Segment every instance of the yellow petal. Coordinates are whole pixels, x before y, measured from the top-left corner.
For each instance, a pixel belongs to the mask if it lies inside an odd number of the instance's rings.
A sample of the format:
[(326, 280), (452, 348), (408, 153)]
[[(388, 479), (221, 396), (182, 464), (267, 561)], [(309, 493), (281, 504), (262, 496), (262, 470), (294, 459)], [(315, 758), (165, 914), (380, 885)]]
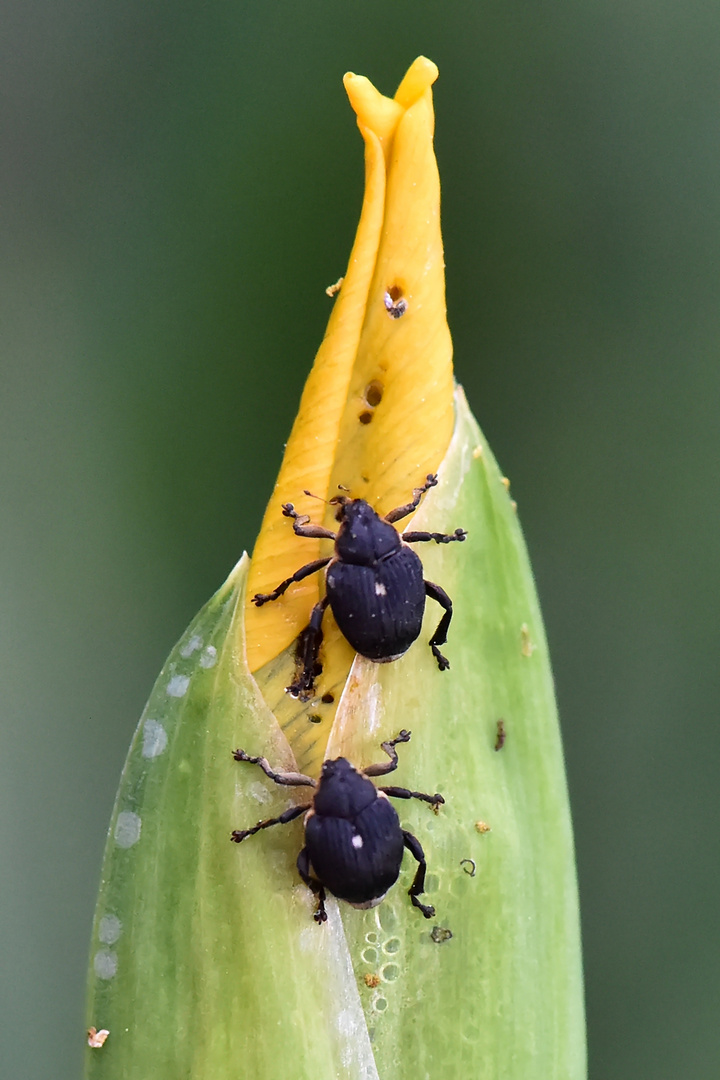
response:
[[(291, 521), (282, 515), (282, 505), (290, 501), (299, 512), (334, 527), (333, 509), (304, 494), (305, 489), (327, 499), (342, 485), (383, 512), (406, 501), (428, 473), (436, 471), (449, 445), (453, 426), (452, 344), (446, 320), (443, 255), (439, 213), (440, 187), (432, 140), (434, 123), (431, 86), (438, 74), (433, 62), (421, 57), (410, 67), (393, 100), (382, 95), (363, 77), (348, 73), (343, 80), (365, 142), (365, 200), (347, 271), (306, 387), (253, 554), (245, 619), (248, 663), (297, 752), (304, 739), (303, 768), (320, 762), (335, 705), (305, 704), (283, 698), (292, 646), (320, 596), (321, 574), (295, 584), (277, 601), (257, 609), (249, 600), (256, 593), (266, 593), (304, 564), (332, 552), (331, 543), (294, 536)], [(336, 704), (354, 654), (326, 614), (318, 698), (332, 689)], [(405, 312), (396, 319), (391, 311), (405, 303)], [(309, 713), (322, 730), (308, 729)]]

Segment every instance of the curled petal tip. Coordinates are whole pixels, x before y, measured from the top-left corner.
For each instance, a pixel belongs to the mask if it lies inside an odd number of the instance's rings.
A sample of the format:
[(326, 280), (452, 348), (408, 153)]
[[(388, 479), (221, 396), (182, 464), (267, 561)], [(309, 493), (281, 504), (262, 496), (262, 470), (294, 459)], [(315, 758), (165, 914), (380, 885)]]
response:
[(412, 64), (405, 75), (399, 86), (394, 99), (403, 109), (408, 109), (416, 102), (437, 79), (439, 72), (437, 67), (431, 60), (421, 55)]
[(372, 131), (381, 141), (392, 135), (403, 109), (396, 101), (381, 94), (367, 78), (348, 71), (344, 76), (343, 81), (350, 103), (357, 116), (359, 125)]

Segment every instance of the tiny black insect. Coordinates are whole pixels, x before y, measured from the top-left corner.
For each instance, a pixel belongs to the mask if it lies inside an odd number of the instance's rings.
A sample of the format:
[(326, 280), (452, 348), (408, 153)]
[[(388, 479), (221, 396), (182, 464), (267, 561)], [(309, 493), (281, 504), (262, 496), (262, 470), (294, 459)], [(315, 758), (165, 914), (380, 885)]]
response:
[(418, 799), (428, 803), (436, 810), (445, 801), (440, 794), (431, 795), (391, 786), (377, 788), (368, 778), (393, 772), (399, 764), (395, 745), (410, 741), (411, 733), (403, 729), (396, 738), (382, 743), (382, 748), (391, 760), (357, 771), (344, 757), (324, 761), (319, 782), (303, 774), (274, 771), (264, 757), (252, 757), (239, 749), (233, 752), (234, 759), (258, 765), (278, 785), (316, 787), (312, 802), (292, 807), (277, 817), (261, 821), (251, 829), (233, 831), (230, 838), (237, 843), (270, 826), (287, 823), (304, 813), (305, 843), (296, 861), (300, 878), (319, 896), (314, 918), (319, 924), (327, 919), (324, 903), (326, 890), (355, 907), (364, 909), (377, 906), (398, 878), (405, 847), (419, 863), (409, 894), (412, 902), (428, 919), (435, 915), (435, 909), (417, 899), (424, 891), (426, 864), (423, 849), (415, 836), (400, 827), (398, 815), (388, 798)]
[(430, 474), (422, 487), (415, 489), (410, 502), (380, 517), (365, 500), (338, 496), (330, 501), (338, 506), (337, 516), (340, 526), (336, 533), (309, 522), (308, 516), (298, 514), (291, 503), (283, 504), (283, 514), (293, 519), (293, 529), (297, 536), (334, 539), (335, 555), (308, 563), (282, 582), (270, 594), (256, 594), (251, 601), (259, 607), (277, 599), (294, 583), (326, 567), (326, 594), (313, 609), (308, 627), (301, 633), (298, 644), (299, 673), (287, 691), (304, 699), (313, 694), (315, 676), (322, 670), (317, 657), (323, 636), (321, 626), (325, 609), (329, 605), (342, 633), (357, 652), (374, 662), (390, 662), (403, 655), (421, 632), (426, 595), (436, 600), (445, 611), (429, 643), (441, 671), (447, 669), (450, 664), (438, 648), (445, 643), (452, 615), (452, 601), (441, 587), (423, 578), (422, 562), (408, 544), (433, 540), (437, 543), (463, 541), (467, 534), (462, 528), (451, 534), (415, 532), (398, 533), (392, 524), (414, 512), (426, 491), (437, 484), (437, 476)]

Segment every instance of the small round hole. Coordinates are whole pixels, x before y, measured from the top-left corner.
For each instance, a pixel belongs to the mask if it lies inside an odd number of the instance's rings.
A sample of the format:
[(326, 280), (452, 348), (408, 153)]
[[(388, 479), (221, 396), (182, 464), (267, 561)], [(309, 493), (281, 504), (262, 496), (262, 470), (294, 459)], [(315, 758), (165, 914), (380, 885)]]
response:
[(322, 696), (321, 700), (323, 704), (332, 704), (335, 699), (332, 693), (328, 692)]
[(394, 981), (399, 976), (399, 967), (395, 964), (386, 964), (382, 970), (382, 978), (386, 981)]
[(322, 722), (322, 717), (317, 714), (310, 714), (308, 717), (309, 721), (314, 724), (318, 724)]
[(387, 1007), (387, 1000), (383, 998), (379, 998), (375, 1001), (374, 1006), (375, 1010), (381, 1012), (385, 1011)]
[(364, 949), (361, 955), (364, 961), (369, 964), (376, 964), (378, 959), (378, 954), (376, 949), (370, 947), (365, 949)]
[(384, 951), (389, 954), (393, 954), (398, 952), (400, 948), (400, 941), (398, 937), (393, 937), (386, 941), (384, 947)]
[(368, 405), (372, 407), (379, 405), (382, 399), (384, 390), (383, 384), (377, 380), (372, 380), (365, 389), (365, 399)]
[(384, 295), (384, 305), (389, 315), (394, 319), (399, 319), (404, 315), (408, 308), (408, 302), (404, 297), (402, 288), (399, 285), (395, 284), (388, 288)]
[(366, 425), (370, 423), (374, 415), (369, 411), (365, 410), (359, 414), (359, 420), (361, 424)]

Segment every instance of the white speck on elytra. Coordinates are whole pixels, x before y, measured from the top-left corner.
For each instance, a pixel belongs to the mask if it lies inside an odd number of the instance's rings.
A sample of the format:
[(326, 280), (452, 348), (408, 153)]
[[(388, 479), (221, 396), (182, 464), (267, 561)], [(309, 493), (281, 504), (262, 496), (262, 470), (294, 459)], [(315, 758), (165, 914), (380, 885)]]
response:
[(188, 641), (180, 650), (180, 656), (186, 659), (190, 657), (193, 653), (202, 647), (202, 638), (198, 635), (192, 635)]
[(146, 758), (153, 758), (159, 756), (166, 749), (168, 741), (168, 736), (162, 724), (149, 718), (143, 725), (143, 737), (142, 756)]
[(114, 944), (119, 938), (122, 932), (122, 924), (119, 918), (115, 914), (110, 914), (102, 917), (99, 924), (98, 933), (98, 937), (101, 942), (108, 945)]
[(117, 972), (118, 964), (118, 959), (117, 955), (113, 950), (107, 949), (102, 949), (95, 953), (93, 961), (93, 967), (96, 975), (103, 980), (109, 980), (113, 978)]
[(361, 835), (357, 834), (352, 837), (351, 841), (353, 848), (360, 850), (363, 846), (363, 840)]
[(179, 698), (183, 697), (187, 691), (190, 681), (190, 677), (185, 675), (175, 675), (169, 680), (166, 691), (168, 696)]
[(375, 582), (375, 592), (377, 596), (383, 596), (387, 595), (387, 590), (384, 584), (380, 582)]
[(201, 667), (208, 669), (213, 667), (217, 661), (217, 650), (214, 646), (210, 645), (204, 649), (200, 659), (200, 663)]
[(139, 840), (141, 831), (141, 818), (136, 813), (129, 811), (123, 811), (118, 814), (114, 832), (115, 841), (118, 846), (126, 849), (131, 847)]

